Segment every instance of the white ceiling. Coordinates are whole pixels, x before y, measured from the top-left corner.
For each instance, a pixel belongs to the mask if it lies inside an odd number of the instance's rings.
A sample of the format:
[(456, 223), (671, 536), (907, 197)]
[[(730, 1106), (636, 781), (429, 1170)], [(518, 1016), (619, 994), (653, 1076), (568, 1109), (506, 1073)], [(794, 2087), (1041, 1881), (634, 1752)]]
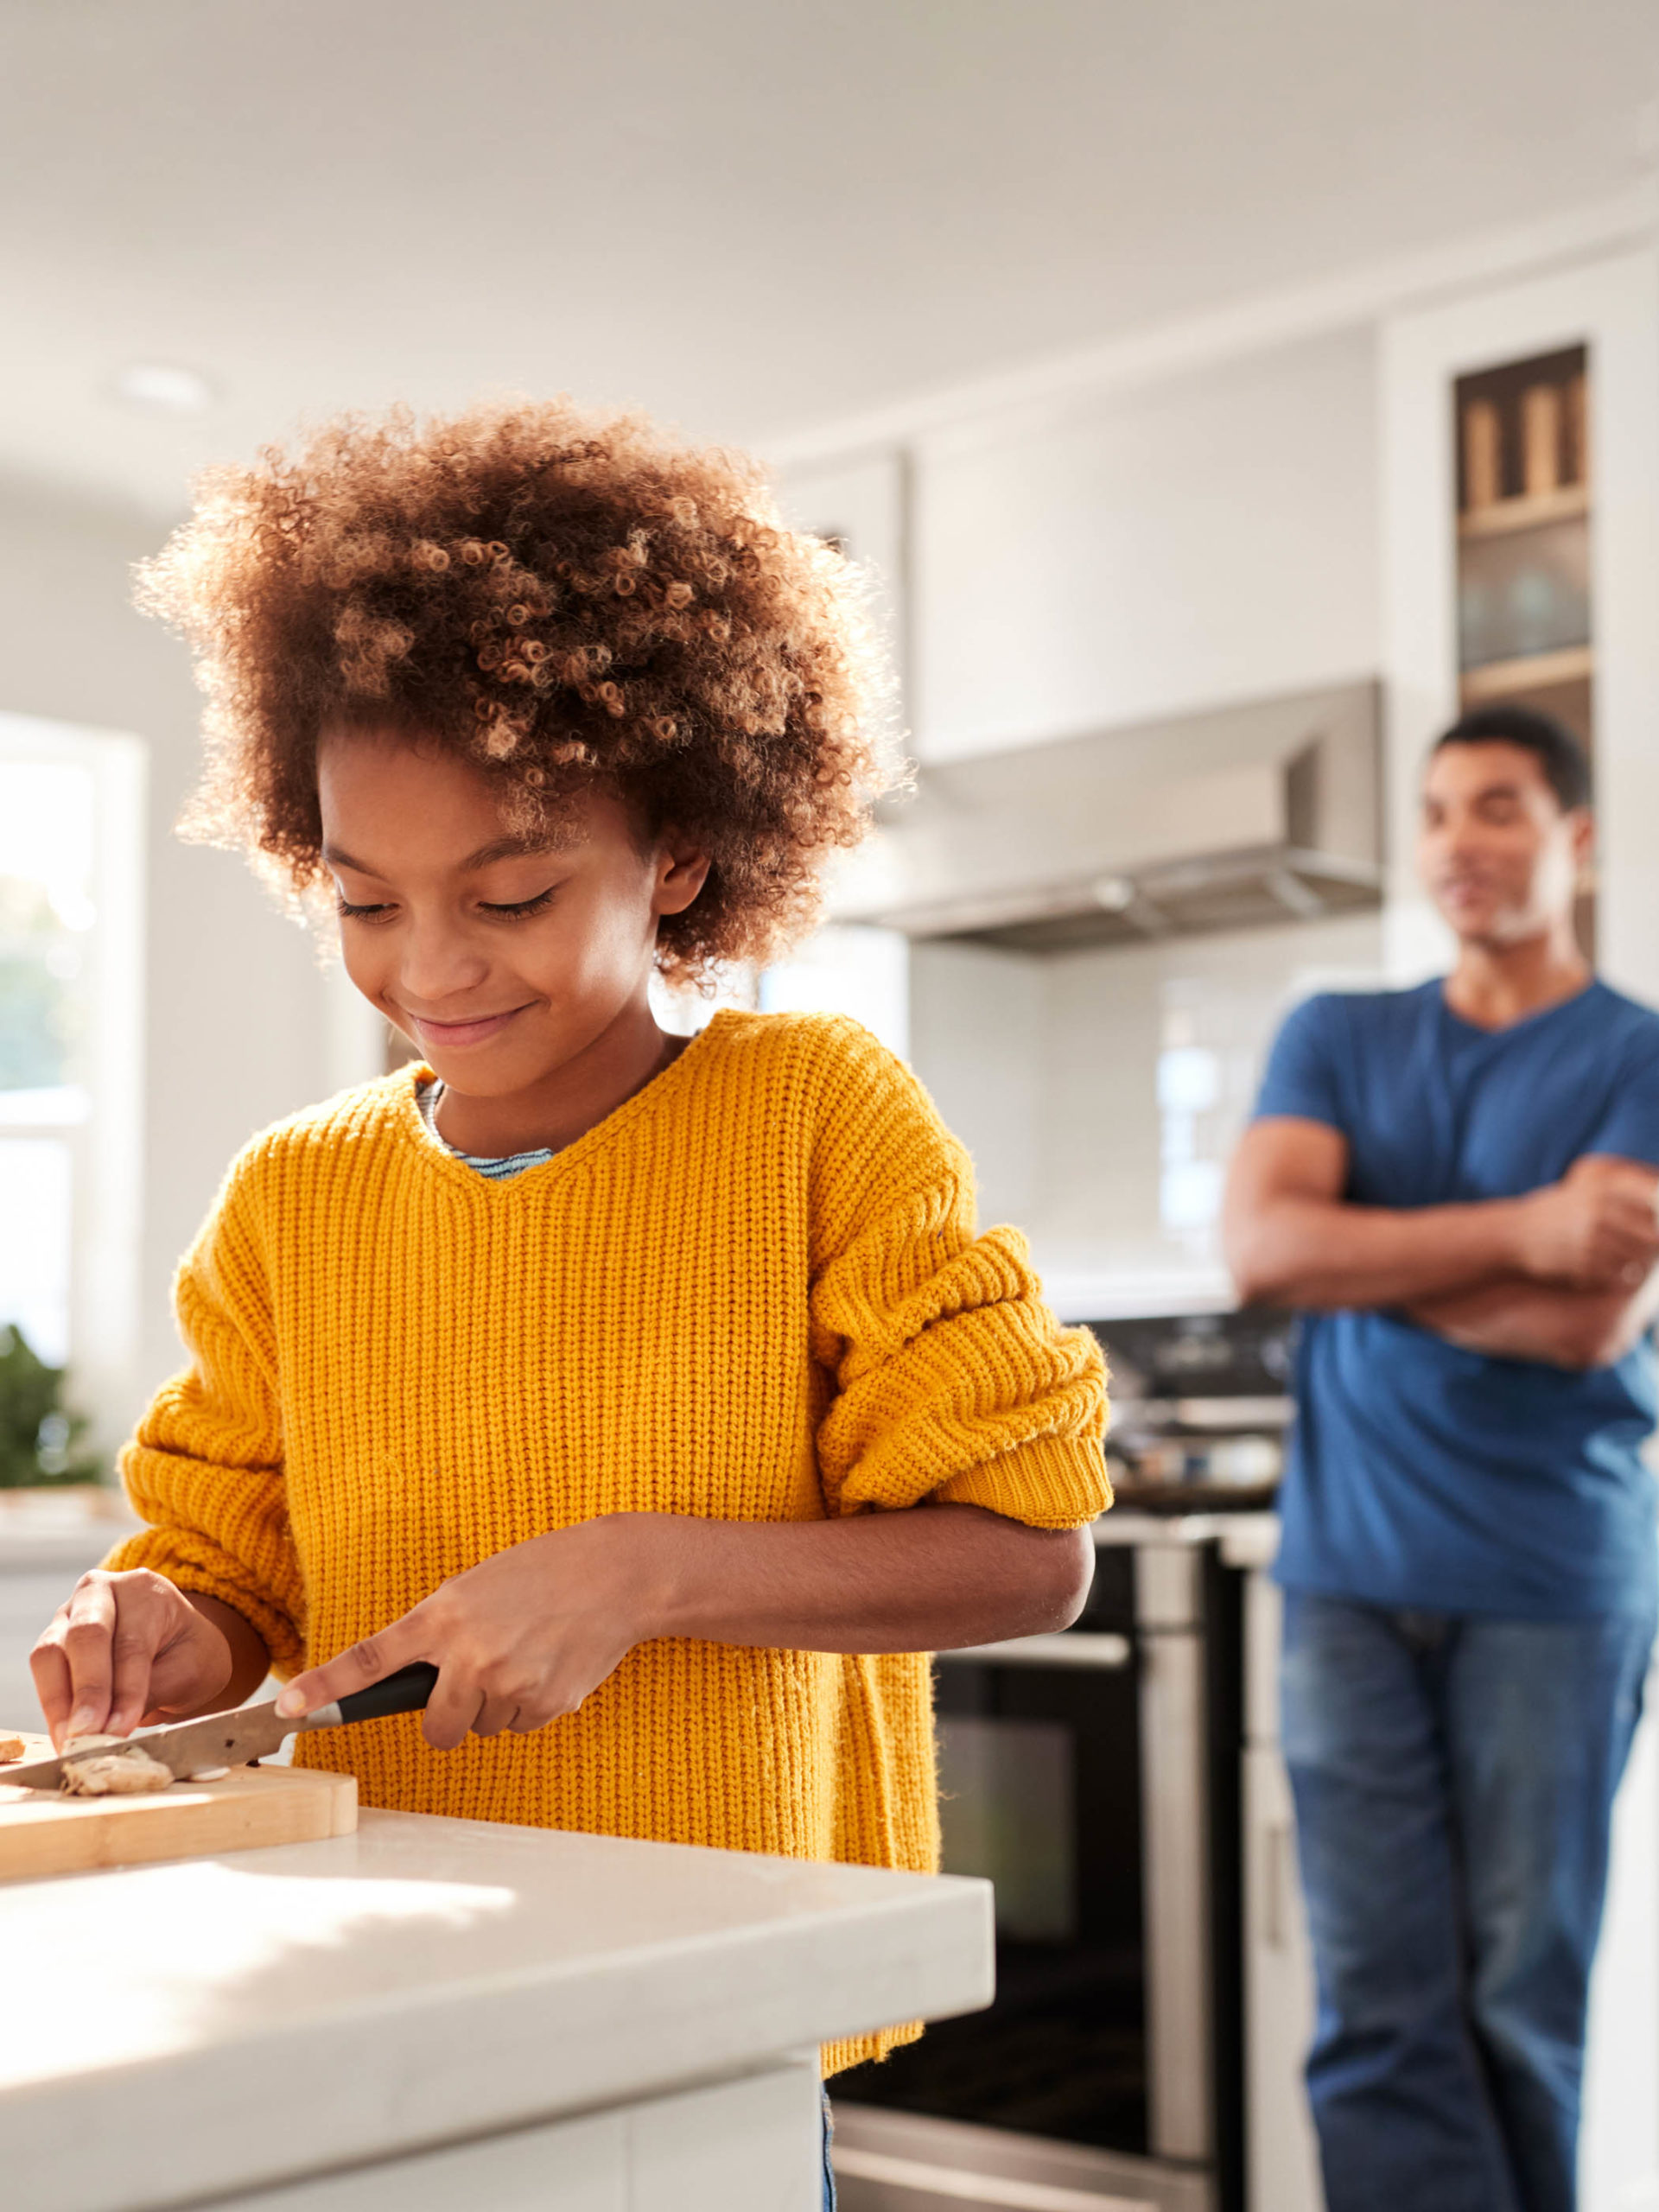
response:
[[(638, 398), (700, 433), (751, 441), (1491, 226), (1524, 221), (1628, 190), (1659, 160), (1659, 0), (0, 0), (0, 467), (169, 510), (190, 467), (344, 404), (452, 404), (483, 389), (569, 389), (593, 399)], [(138, 414), (111, 396), (111, 379), (135, 359), (181, 363), (207, 373), (220, 395), (208, 416), (184, 423)]]

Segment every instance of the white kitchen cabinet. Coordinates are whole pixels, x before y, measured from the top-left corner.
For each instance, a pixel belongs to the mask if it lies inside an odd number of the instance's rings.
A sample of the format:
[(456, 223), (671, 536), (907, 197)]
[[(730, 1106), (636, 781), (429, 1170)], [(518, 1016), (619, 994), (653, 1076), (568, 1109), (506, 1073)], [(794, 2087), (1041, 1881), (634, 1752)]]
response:
[(744, 2078), (634, 2106), (456, 2145), (276, 2189), (216, 2200), (202, 2212), (452, 2212), (461, 2204), (489, 2208), (487, 2212), (817, 2212), (823, 2198), (817, 2155), (822, 2124), (817, 2060), (808, 2057)]
[(1323, 2212), (1315, 2139), (1307, 2108), (1302, 2068), (1314, 2025), (1313, 1966), (1296, 1863), (1294, 1822), (1288, 1783), (1277, 1745), (1248, 1745), (1243, 1772), (1247, 2144), (1249, 2212)]
[(35, 1640), (81, 1573), (97, 1564), (113, 1543), (137, 1526), (118, 1498), (91, 1491), (56, 1493), (0, 1493), (0, 1732), (40, 1726), (40, 1715), (27, 1657)]
[(1204, 706), (1306, 688), (1370, 672), (1376, 661), (1375, 334), (1358, 326), (1048, 409), (1000, 412), (925, 435), (917, 442), (912, 531), (912, 721), (918, 754), (930, 761), (1139, 721)]
[[(1571, 346), (1586, 348), (1589, 390), (1592, 632), (1594, 672), (1594, 756), (1598, 791), (1597, 930), (1599, 967), (1614, 986), (1659, 1006), (1659, 255), (1651, 240), (1395, 317), (1384, 326), (1381, 354), (1383, 631), (1391, 868), (1383, 939), (1391, 981), (1409, 983), (1449, 964), (1450, 942), (1414, 879), (1417, 788), (1426, 747), (1458, 713), (1454, 387), (1459, 378)], [(1627, 2212), (1659, 2204), (1659, 1767), (1650, 1683), (1649, 1708), (1617, 1810), (1606, 1916), (1592, 1993), (1581, 2166), (1583, 2212)]]
[(1599, 794), (1598, 963), (1615, 986), (1659, 1004), (1659, 257), (1649, 244), (1394, 318), (1383, 326), (1382, 355), (1382, 601), (1390, 878), (1385, 928), (1395, 979), (1412, 982), (1448, 963), (1449, 941), (1414, 880), (1417, 789), (1426, 748), (1459, 712), (1455, 518), (1458, 511), (1452, 387), (1466, 375), (1576, 346), (1588, 349), (1592, 624), (1594, 659), (1594, 747)]
[(1313, 1971), (1296, 1859), (1294, 1809), (1278, 1738), (1277, 1679), (1281, 1617), (1281, 1593), (1264, 1571), (1249, 1575), (1245, 1602), (1245, 1741), (1243, 1782), (1245, 2046), (1248, 2212), (1324, 2212), (1316, 2144), (1306, 2101), (1302, 2068), (1314, 2027)]
[(1648, 1678), (1645, 1708), (1615, 1811), (1606, 1909), (1591, 1991), (1580, 2169), (1582, 2212), (1654, 2212), (1659, 2206), (1659, 1667)]
[(66, 1575), (56, 1572), (8, 1570), (0, 1566), (0, 1732), (41, 1725), (28, 1662), (28, 1653), (81, 1569)]

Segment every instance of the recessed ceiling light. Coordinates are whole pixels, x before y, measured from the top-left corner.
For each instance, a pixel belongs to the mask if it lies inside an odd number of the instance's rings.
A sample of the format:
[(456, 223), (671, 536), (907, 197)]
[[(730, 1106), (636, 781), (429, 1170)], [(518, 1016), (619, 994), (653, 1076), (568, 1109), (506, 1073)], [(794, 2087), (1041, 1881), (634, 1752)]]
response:
[(154, 411), (181, 416), (203, 413), (212, 405), (215, 394), (208, 380), (194, 370), (174, 365), (153, 362), (136, 362), (129, 365), (116, 377), (114, 388), (118, 396), (128, 404)]

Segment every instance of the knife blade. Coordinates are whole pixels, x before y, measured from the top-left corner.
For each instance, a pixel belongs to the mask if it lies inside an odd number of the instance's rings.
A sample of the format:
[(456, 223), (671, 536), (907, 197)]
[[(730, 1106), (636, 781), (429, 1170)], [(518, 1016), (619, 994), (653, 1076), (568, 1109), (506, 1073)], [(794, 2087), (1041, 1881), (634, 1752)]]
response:
[[(436, 1684), (439, 1669), (428, 1662), (416, 1662), (299, 1719), (278, 1715), (275, 1700), (222, 1713), (137, 1730), (121, 1743), (138, 1746), (181, 1780), (210, 1769), (249, 1764), (276, 1751), (290, 1734), (424, 1709)], [(65, 1767), (80, 1758), (114, 1755), (118, 1746), (104, 1743), (78, 1753), (73, 1744), (60, 1755), (17, 1766), (0, 1767), (0, 1784), (54, 1791), (60, 1787)]]

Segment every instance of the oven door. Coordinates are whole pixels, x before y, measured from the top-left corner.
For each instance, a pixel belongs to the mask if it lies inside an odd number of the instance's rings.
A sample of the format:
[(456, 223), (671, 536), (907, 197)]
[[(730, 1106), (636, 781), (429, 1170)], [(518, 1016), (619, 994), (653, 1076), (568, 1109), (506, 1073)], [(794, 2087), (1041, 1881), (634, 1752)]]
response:
[[(1211, 2048), (1206, 1713), (1202, 1587), (1196, 1558), (1142, 1554), (1134, 1564), (1135, 1594), (1062, 1634), (939, 1655), (936, 1679), (944, 1870), (990, 1878), (996, 1891), (997, 1997), (988, 2011), (930, 2026), (922, 2041), (848, 2077), (837, 2100), (837, 2163), (849, 2212), (932, 2212), (931, 2206), (1056, 2204), (1056, 2190), (1127, 2212), (1205, 2212), (1216, 2202)], [(988, 2193), (972, 2194), (969, 2175), (984, 2177)], [(1101, 1561), (1128, 1575), (1131, 1558)]]
[(940, 1656), (937, 1693), (944, 1871), (990, 1878), (996, 1892), (997, 1999), (989, 2011), (939, 2024), (855, 2084), (859, 2099), (1074, 2143), (1145, 2153), (1148, 2121), (1136, 1673), (1132, 1640), (1122, 1634), (1071, 1632), (993, 1649)]

